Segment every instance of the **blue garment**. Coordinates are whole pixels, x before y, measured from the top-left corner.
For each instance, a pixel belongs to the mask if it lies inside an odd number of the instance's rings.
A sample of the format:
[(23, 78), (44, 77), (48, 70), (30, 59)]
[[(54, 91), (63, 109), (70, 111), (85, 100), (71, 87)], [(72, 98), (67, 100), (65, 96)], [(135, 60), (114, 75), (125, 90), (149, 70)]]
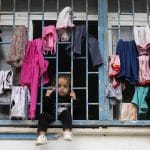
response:
[[(78, 54), (76, 55), (80, 55), (82, 54), (81, 50), (81, 46), (83, 42), (84, 40), (85, 42), (86, 36), (86, 26), (84, 25), (80, 25), (82, 26), (76, 26), (73, 30), (73, 43), (72, 50), (75, 55)], [(94, 36), (90, 35), (88, 37), (88, 41), (89, 51), (91, 58), (93, 66), (99, 65), (103, 64), (102, 55), (101, 57), (100, 51), (98, 46), (98, 42), (96, 38)], [(71, 50), (71, 46), (70, 45), (65, 48), (69, 53), (71, 52), (68, 50)]]
[(148, 93), (149, 87), (136, 87), (134, 95), (132, 101), (132, 103), (136, 105), (138, 109), (138, 113), (140, 114), (143, 113), (147, 113), (148, 109), (148, 105), (147, 104), (146, 99), (145, 99)]
[(116, 54), (119, 55), (120, 59), (120, 61), (121, 67), (120, 72), (117, 77), (119, 79), (128, 81), (131, 84), (136, 84), (138, 81), (138, 53), (135, 43), (135, 41), (124, 41), (121, 39), (120, 39), (117, 45)]

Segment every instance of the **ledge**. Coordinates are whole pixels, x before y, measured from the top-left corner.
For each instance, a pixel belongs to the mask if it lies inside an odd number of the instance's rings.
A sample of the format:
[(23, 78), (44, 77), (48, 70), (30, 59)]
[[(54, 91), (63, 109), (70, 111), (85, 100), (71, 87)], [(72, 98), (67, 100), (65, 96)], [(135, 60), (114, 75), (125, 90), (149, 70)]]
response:
[[(108, 120), (101, 121), (99, 120), (73, 120), (73, 127), (80, 127), (78, 128), (82, 127), (87, 128), (98, 127), (96, 128), (101, 127), (150, 127), (150, 120), (140, 120), (132, 121), (126, 120), (128, 121), (111, 120), (110, 121)], [(30, 120), (0, 120), (0, 127), (37, 127), (38, 121), (36, 120), (32, 120), (34, 121)], [(61, 127), (61, 122), (59, 121), (55, 121), (49, 126), (52, 127)]]
[[(129, 136), (133, 135), (142, 136), (150, 135), (150, 128), (146, 127), (109, 127), (105, 128), (99, 127), (101, 128), (73, 128), (73, 135), (104, 135), (131, 135)], [(37, 129), (35, 128), (23, 128), (15, 127), (0, 127), (0, 134), (35, 134), (37, 133)], [(57, 134), (58, 135), (63, 133), (62, 128), (49, 128), (48, 130), (48, 134), (55, 135)]]

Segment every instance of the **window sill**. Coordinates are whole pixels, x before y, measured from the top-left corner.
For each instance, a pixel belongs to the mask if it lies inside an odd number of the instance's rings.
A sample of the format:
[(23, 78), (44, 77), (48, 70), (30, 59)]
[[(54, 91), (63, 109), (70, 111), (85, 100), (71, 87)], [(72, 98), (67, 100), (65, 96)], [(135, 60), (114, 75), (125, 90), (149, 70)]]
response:
[[(150, 128), (146, 127), (114, 127), (110, 127), (104, 128), (101, 127), (97, 128), (73, 128), (73, 135), (104, 135), (104, 136), (107, 135), (138, 135), (143, 136), (150, 135)], [(35, 134), (36, 136), (37, 132), (37, 128), (30, 128), (14, 127), (1, 127), (0, 130), (0, 134)], [(62, 128), (49, 128), (48, 130), (48, 134), (53, 135), (59, 134), (58, 135), (63, 133)]]

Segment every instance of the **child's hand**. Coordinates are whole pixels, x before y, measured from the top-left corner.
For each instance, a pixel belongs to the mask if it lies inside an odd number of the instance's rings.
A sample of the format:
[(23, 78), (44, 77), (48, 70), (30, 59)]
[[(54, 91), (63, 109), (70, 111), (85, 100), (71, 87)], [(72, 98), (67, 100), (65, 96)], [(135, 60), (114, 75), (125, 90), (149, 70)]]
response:
[(51, 87), (51, 88), (47, 90), (45, 96), (51, 96), (51, 94), (55, 91), (55, 87)]
[(74, 91), (73, 90), (70, 94), (70, 97), (74, 100), (76, 100), (76, 95)]

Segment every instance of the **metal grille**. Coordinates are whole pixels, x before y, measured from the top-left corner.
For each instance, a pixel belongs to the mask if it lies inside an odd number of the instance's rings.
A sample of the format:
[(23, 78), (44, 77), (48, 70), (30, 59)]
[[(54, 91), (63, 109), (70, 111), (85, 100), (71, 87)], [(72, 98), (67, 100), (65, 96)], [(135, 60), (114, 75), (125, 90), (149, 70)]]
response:
[[(108, 21), (108, 27), (109, 51), (109, 55), (114, 54), (116, 53), (116, 49), (117, 43), (119, 40), (120, 39), (124, 39), (122, 40), (129, 41), (134, 40), (134, 35), (133, 30), (135, 26), (144, 26), (149, 25), (149, 11), (150, 1), (148, 0), (141, 1), (139, 0), (135, 1), (135, 0), (128, 1), (118, 0), (114, 0), (112, 1), (108, 1), (108, 10), (109, 14)], [(115, 118), (116, 113), (118, 116), (119, 112), (119, 109), (114, 107), (109, 110), (113, 113), (110, 114), (110, 116), (113, 121), (114, 119), (113, 124), (116, 124), (121, 125), (115, 120), (119, 117)], [(141, 119), (136, 121), (135, 125), (143, 124), (144, 125), (149, 125), (149, 120), (145, 121), (144, 122), (144, 118)], [(129, 121), (125, 121), (124, 125), (127, 124), (134, 125), (134, 123), (133, 121), (127, 122)], [(127, 100), (123, 102), (129, 102), (132, 100), (130, 99)], [(128, 95), (130, 92), (132, 91), (128, 91)], [(131, 87), (134, 89), (134, 86)]]
[[(42, 0), (40, 1), (28, 0), (21, 3), (27, 6), (22, 6), (18, 0), (10, 0), (6, 3), (5, 1), (1, 0), (1, 8), (0, 10), (1, 16), (0, 20), (2, 20), (1, 25), (2, 28), (8, 25), (8, 24), (14, 27), (21, 24), (25, 25), (28, 29), (28, 39), (30, 40), (35, 37), (41, 35), (44, 26), (50, 24), (55, 24), (60, 11), (66, 6), (70, 6), (75, 10), (80, 11), (84, 8), (81, 14), (76, 13), (81, 19), (72, 20), (74, 23), (79, 25), (84, 24), (86, 25), (86, 40), (84, 50), (84, 54), (74, 59), (73, 52), (71, 51), (70, 61), (68, 65), (70, 66), (68, 70), (60, 70), (60, 66), (64, 64), (60, 64), (61, 54), (59, 54), (60, 50), (63, 45), (73, 45), (73, 33), (70, 42), (63, 42), (57, 41), (57, 51), (56, 55), (52, 55), (44, 56), (44, 58), (50, 62), (55, 67), (56, 87), (58, 89), (58, 78), (59, 74), (69, 74), (71, 78), (71, 90), (73, 90), (80, 95), (79, 99), (81, 100), (80, 112), (74, 110), (73, 101), (71, 99), (71, 111), (73, 118), (73, 124), (80, 125), (84, 125), (94, 123), (95, 125), (95, 120), (100, 120), (99, 114), (99, 110), (98, 91), (99, 87), (98, 82), (98, 68), (93, 68), (89, 60), (88, 49), (88, 30), (92, 30), (98, 28), (97, 19), (97, 7), (96, 10), (89, 8), (89, 2), (91, 5), (91, 1), (85, 0), (81, 2), (77, 1), (76, 2), (72, 0), (68, 1), (61, 1), (57, 0), (56, 2), (52, 2), (55, 9), (54, 12), (47, 12), (47, 3), (50, 3), (46, 0)], [(41, 80), (41, 84), (39, 101), (37, 104), (37, 109), (39, 113), (43, 113), (43, 92), (48, 88), (43, 86), (42, 81)], [(19, 125), (36, 125), (36, 121), (25, 120), (23, 121), (19, 121)], [(58, 108), (58, 92), (56, 92), (56, 120), (54, 125), (59, 125), (57, 110)], [(76, 68), (81, 66), (82, 65), (81, 69), (85, 70), (81, 73), (82, 79), (81, 77), (80, 82), (76, 83), (75, 78), (79, 77), (80, 71)], [(6, 119), (4, 123), (2, 118), (1, 124), (5, 124), (9, 125), (18, 124)], [(2, 40), (1, 45), (7, 44), (11, 44), (10, 39), (7, 41)], [(89, 89), (91, 93), (96, 93), (96, 96), (91, 98), (89, 96)], [(10, 18), (6, 24), (4, 18), (8, 15)], [(93, 20), (92, 16), (90, 21), (88, 16), (92, 14), (96, 15)], [(23, 18), (24, 17), (22, 22), (19, 22), (19, 15), (21, 18), (21, 14)], [(39, 35), (36, 30), (37, 26), (40, 28)], [(79, 3), (82, 3), (86, 6), (80, 6), (83, 8), (80, 8)], [(26, 12), (22, 13), (20, 7), (22, 7), (22, 10)], [(95, 91), (91, 91), (94, 86)], [(33, 6), (35, 5), (36, 8), (37, 6), (37, 11)], [(96, 33), (95, 37), (98, 34), (94, 31)], [(36, 6), (36, 1), (38, 4)], [(96, 1), (95, 5), (98, 2)], [(92, 84), (92, 80), (94, 81)], [(76, 6), (75, 9), (74, 5)], [(39, 27), (38, 25), (39, 22)], [(5, 104), (8, 105), (10, 104)]]

